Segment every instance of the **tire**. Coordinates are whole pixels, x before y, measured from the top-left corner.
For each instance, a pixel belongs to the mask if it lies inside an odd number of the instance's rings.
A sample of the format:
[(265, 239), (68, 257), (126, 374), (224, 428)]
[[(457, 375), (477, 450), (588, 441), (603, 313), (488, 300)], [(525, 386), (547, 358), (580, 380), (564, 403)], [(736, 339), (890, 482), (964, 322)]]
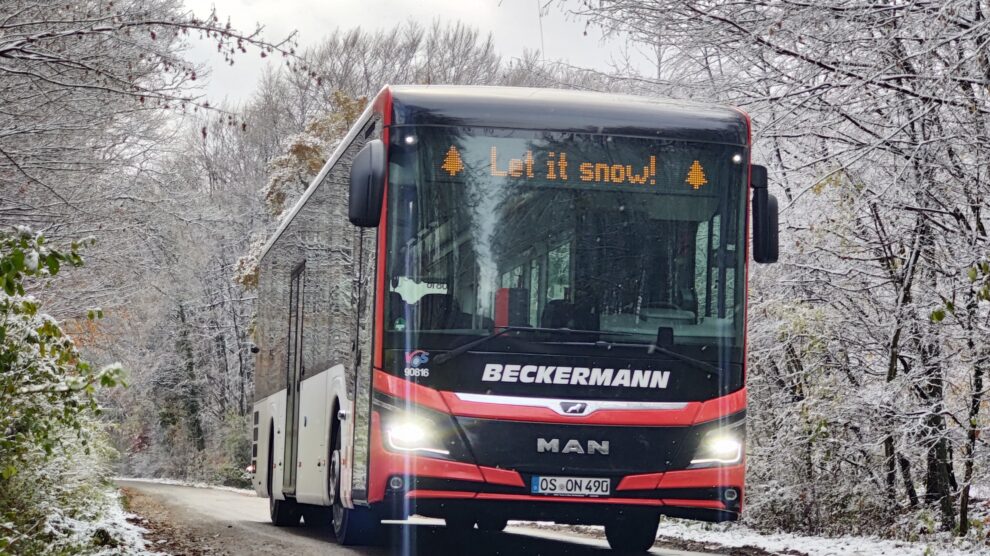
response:
[(463, 532), (473, 530), (475, 525), (475, 521), (472, 518), (464, 516), (450, 516), (444, 518), (446, 527), (449, 530), (453, 532)]
[(383, 543), (381, 522), (377, 515), (369, 508), (347, 508), (343, 505), (340, 495), (340, 475), (341, 447), (340, 430), (338, 426), (334, 431), (333, 449), (330, 456), (330, 474), (328, 483), (330, 491), (330, 497), (333, 501), (332, 512), (332, 520), (334, 532), (338, 544), (348, 546), (358, 546), (379, 544)]
[(627, 518), (620, 518), (605, 524), (605, 534), (611, 548), (615, 550), (630, 553), (645, 553), (655, 544), (659, 521), (659, 516), (638, 516)]
[(506, 518), (486, 517), (481, 517), (477, 523), (478, 529), (485, 532), (502, 532), (506, 528), (508, 520)]

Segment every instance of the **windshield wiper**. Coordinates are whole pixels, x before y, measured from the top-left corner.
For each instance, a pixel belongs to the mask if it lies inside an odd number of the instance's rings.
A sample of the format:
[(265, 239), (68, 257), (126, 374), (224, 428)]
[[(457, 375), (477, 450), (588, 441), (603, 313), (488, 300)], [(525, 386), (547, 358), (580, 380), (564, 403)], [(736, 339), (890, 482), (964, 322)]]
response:
[(522, 326), (506, 326), (486, 336), (467, 342), (439, 355), (432, 360), (436, 364), (442, 364), (466, 352), (479, 345), (512, 331), (526, 331), (565, 334), (600, 334), (629, 336), (634, 334), (622, 332), (605, 332), (598, 330), (587, 330), (564, 328), (546, 328)]
[(693, 365), (698, 368), (705, 371), (709, 374), (717, 375), (721, 373), (721, 368), (699, 359), (676, 352), (658, 345), (654, 344), (650, 346), (651, 351), (655, 351), (672, 357), (686, 363)]
[(612, 347), (647, 347), (649, 353), (658, 352), (694, 366), (710, 375), (717, 375), (721, 373), (721, 368), (704, 361), (655, 344), (642, 344), (620, 343), (601, 341), (596, 341), (595, 345), (611, 348)]

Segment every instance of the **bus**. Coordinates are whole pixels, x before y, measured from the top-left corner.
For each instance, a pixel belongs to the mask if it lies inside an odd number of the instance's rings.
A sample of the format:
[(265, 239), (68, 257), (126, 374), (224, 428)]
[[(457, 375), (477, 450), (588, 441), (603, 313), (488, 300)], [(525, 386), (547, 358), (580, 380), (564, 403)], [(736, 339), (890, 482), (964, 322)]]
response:
[(268, 242), (259, 261), (253, 446), (254, 488), (270, 501), (271, 521), (280, 526), (332, 523), (339, 544), (358, 545), (377, 541), (382, 520), (402, 520), (413, 514), (444, 519), (449, 529), (501, 531), (510, 519), (601, 525), (613, 549), (640, 551), (653, 545), (661, 515), (716, 522), (739, 519), (745, 495), (746, 317), (748, 259), (767, 264), (777, 260), (777, 202), (767, 191), (766, 168), (751, 164), (750, 118), (733, 108), (601, 93), (521, 88), (442, 86), (387, 86), (377, 94)]

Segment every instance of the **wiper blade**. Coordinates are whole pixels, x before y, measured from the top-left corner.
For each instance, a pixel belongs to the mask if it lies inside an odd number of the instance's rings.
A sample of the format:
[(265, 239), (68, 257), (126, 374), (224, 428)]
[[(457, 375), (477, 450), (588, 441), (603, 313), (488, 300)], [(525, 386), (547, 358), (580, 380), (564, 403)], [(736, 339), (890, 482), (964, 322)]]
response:
[(621, 347), (647, 347), (650, 353), (658, 352), (689, 364), (703, 371), (710, 375), (717, 375), (721, 373), (720, 368), (707, 362), (669, 349), (655, 344), (642, 344), (620, 343), (599, 341), (594, 343), (596, 345), (610, 348), (614, 346)]
[(711, 374), (717, 375), (721, 373), (721, 369), (716, 366), (699, 359), (679, 353), (675, 351), (653, 344), (649, 346), (651, 351), (661, 353), (692, 365)]
[(433, 358), (434, 364), (442, 364), (460, 355), (481, 344), (514, 330), (523, 328), (519, 327), (508, 326), (494, 332), (486, 336), (469, 341), (454, 348)]
[(522, 326), (506, 326), (486, 336), (469, 341), (454, 348), (433, 358), (434, 364), (442, 364), (468, 351), (481, 344), (510, 332), (526, 331), (546, 333), (567, 334), (581, 334), (612, 335), (629, 336), (634, 334), (622, 332), (607, 332), (599, 330), (588, 330), (564, 328), (546, 328)]

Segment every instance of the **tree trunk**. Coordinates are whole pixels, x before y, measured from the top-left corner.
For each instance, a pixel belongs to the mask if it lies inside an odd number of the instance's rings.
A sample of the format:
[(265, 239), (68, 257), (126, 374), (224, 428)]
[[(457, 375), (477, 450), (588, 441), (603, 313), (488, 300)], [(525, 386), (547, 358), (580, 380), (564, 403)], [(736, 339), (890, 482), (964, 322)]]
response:
[[(960, 536), (966, 536), (969, 527), (968, 516), (970, 497), (970, 487), (973, 475), (976, 443), (979, 436), (978, 417), (983, 395), (984, 358), (979, 358), (974, 366), (973, 371), (967, 426), (967, 441), (964, 448), (964, 469), (963, 486), (960, 499), (959, 526), (958, 531)], [(971, 335), (969, 342), (971, 349), (976, 347)]]
[(910, 507), (915, 508), (919, 503), (919, 501), (915, 486), (911, 474), (910, 463), (908, 459), (900, 453), (897, 457), (899, 464), (905, 489), (908, 495)]

